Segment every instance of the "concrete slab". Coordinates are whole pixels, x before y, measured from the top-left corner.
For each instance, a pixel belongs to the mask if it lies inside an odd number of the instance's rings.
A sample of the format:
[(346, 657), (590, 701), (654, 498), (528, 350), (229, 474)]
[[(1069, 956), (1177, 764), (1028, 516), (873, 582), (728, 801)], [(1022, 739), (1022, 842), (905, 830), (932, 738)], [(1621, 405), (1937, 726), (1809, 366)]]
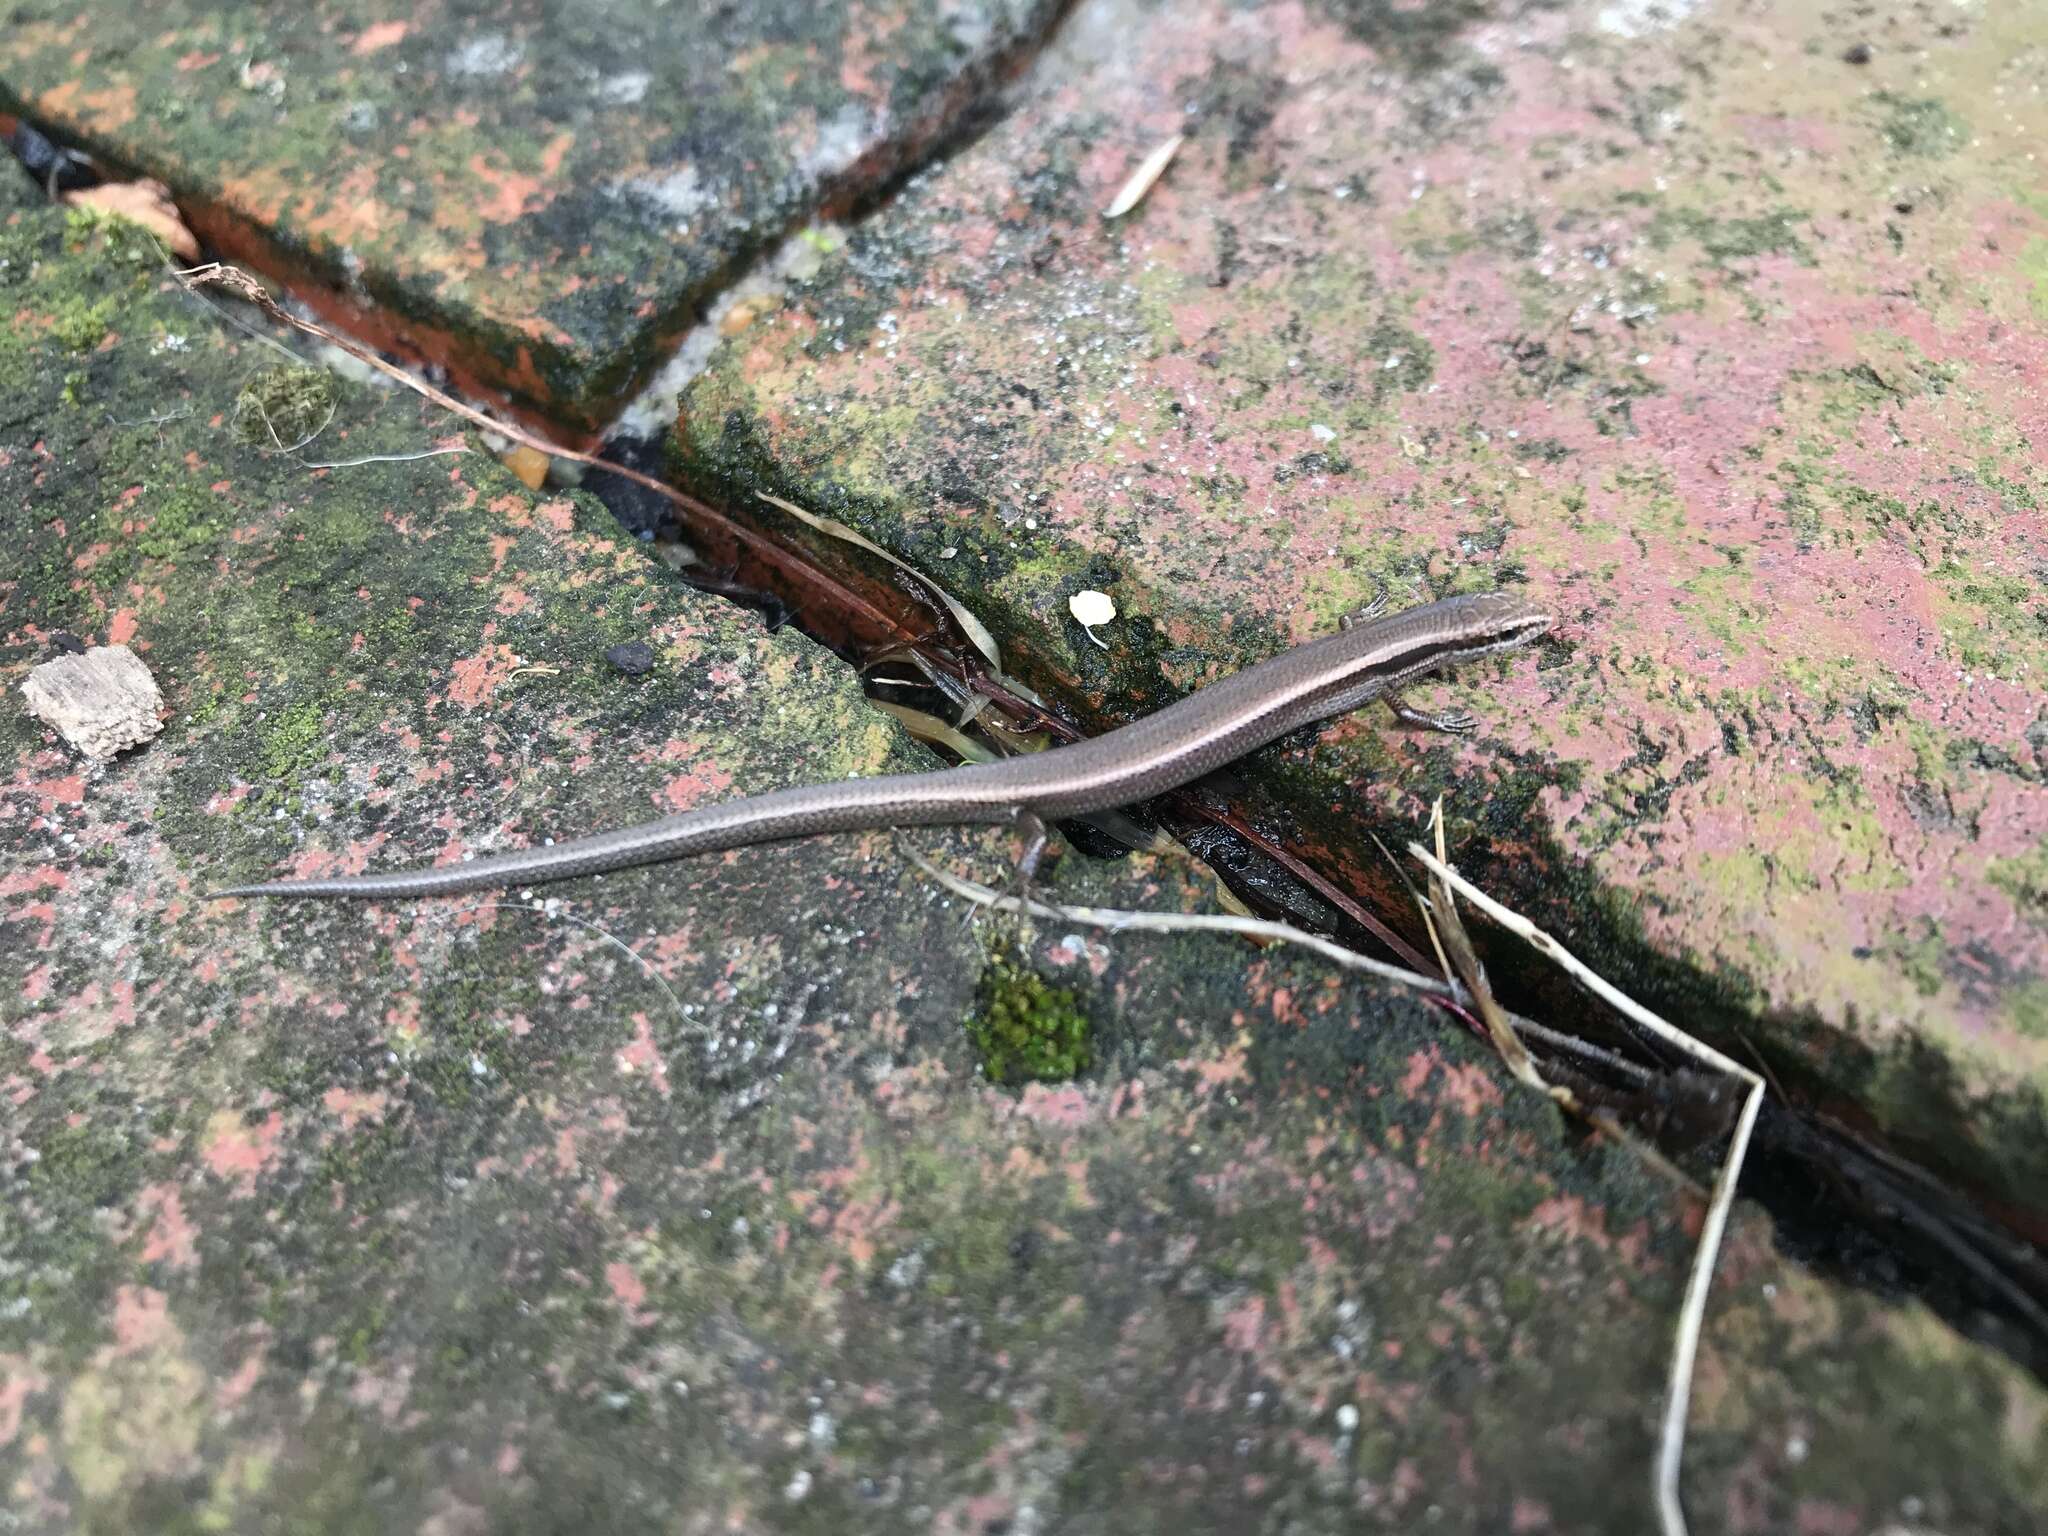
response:
[[(972, 150), (919, 177), (785, 304), (727, 343), (682, 404), (685, 470), (727, 497), (758, 484), (854, 525), (951, 588), (1005, 638), (1025, 675), (1104, 725), (1331, 625), (1383, 586), (1401, 599), (1509, 583), (1558, 602), (1569, 622), (1542, 661), (1490, 670), (1459, 698), (1485, 722), (1470, 752), (1353, 719), (1251, 772), (1294, 842), (1361, 887), (1377, 878), (1369, 832), (1404, 834), (1443, 789), (1472, 851), (1495, 847), (1491, 881), (1614, 974), (1739, 1055), (1755, 1047), (1789, 1089), (1969, 1185), (2005, 1219), (2048, 1237), (2048, 925), (2041, 850), (2048, 837), (2048, 638), (2040, 622), (2048, 349), (2041, 6), (1969, 4), (1850, 13), (1822, 4), (1431, 6), (1107, 0), (1079, 6), (1016, 112)], [(1187, 141), (1134, 212), (1102, 217), (1136, 166), (1173, 134)], [(1125, 615), (1097, 651), (1067, 614), (1077, 588), (1106, 588)]]
[(172, 185), (196, 230), (222, 253), (292, 279), (297, 292), (355, 330), (444, 366), (461, 382), (566, 433), (595, 428), (660, 358), (720, 279), (827, 202), (859, 198), (950, 133), (1051, 17), (1051, 0), (733, 5), (722, 1), (446, 9), (339, 0), (279, 9), (178, 3), (126, 9), (35, 0), (14, 9), (0, 44), (0, 102)]
[[(1627, 1155), (1584, 1149), (1437, 1017), (1296, 958), (1215, 941), (1037, 931), (1026, 982), (878, 837), (764, 848), (566, 890), (560, 905), (262, 906), (205, 902), (207, 887), (260, 874), (456, 856), (778, 783), (919, 761), (828, 655), (672, 583), (585, 497), (536, 497), (480, 453), (312, 470), (237, 436), (234, 403), (277, 358), (165, 287), (149, 253), (117, 228), (17, 208), (0, 224), (0, 273), (14, 321), (0, 336), (0, 699), (0, 1257), (0, 1486), (15, 1530), (816, 1531), (1640, 1531), (1670, 1324), (1691, 1240), (1682, 1203)], [(1741, 1220), (1708, 1330), (1687, 1491), (1697, 1530), (2019, 1529), (2048, 1496), (2040, 1385), (1921, 1312), (1841, 1289), (1785, 1263)], [(153, 743), (93, 768), (19, 707), (16, 683), (65, 634), (127, 644), (152, 667), (172, 714)], [(1091, 1064), (1076, 1083), (991, 1087), (963, 1022), (1003, 995), (1092, 1023)], [(410, 400), (339, 385), (320, 462), (420, 453), (452, 433)], [(1201, 904), (1184, 865), (1064, 862), (1055, 895), (1160, 908)], [(655, 666), (633, 673), (605, 658), (638, 641)]]

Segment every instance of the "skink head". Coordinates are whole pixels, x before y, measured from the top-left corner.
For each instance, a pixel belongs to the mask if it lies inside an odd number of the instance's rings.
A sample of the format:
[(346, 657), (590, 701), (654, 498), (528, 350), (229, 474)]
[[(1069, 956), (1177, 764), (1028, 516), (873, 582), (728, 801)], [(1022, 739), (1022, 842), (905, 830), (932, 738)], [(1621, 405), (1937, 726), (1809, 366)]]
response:
[(1450, 636), (1452, 643), (1460, 647), (1471, 644), (1477, 653), (1525, 644), (1550, 629), (1557, 619), (1550, 606), (1511, 592), (1499, 591), (1451, 598), (1434, 606), (1445, 611), (1446, 630), (1459, 632)]
[(1390, 688), (1404, 681), (1451, 668), (1489, 653), (1515, 648), (1536, 638), (1554, 625), (1557, 616), (1549, 605), (1509, 592), (1493, 592), (1448, 598), (1398, 614), (1384, 624), (1376, 667), (1388, 677)]

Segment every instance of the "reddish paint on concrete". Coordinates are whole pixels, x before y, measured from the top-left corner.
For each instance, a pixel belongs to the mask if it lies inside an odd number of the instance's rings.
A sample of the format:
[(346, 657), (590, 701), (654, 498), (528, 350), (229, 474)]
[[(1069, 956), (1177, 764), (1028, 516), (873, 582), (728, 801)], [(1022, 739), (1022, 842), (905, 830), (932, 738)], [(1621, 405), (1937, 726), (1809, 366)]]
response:
[[(1515, 582), (1561, 606), (1559, 647), (1485, 680), (1479, 764), (1549, 776), (1530, 832), (1561, 858), (1504, 862), (1501, 888), (1620, 964), (1640, 940), (1703, 979), (1665, 1002), (1764, 1048), (1781, 1076), (2040, 1219), (2048, 1169), (2048, 786), (2048, 636), (2038, 618), (2048, 543), (2048, 216), (2036, 151), (2048, 138), (2048, 104), (2028, 46), (2048, 20), (2037, 4), (1844, 16), (1821, 4), (1519, 7), (1482, 20), (1438, 8), (1179, 2), (1084, 5), (1013, 115), (853, 234), (846, 258), (723, 349), (683, 405), (683, 433), (705, 479), (770, 473), (786, 494), (852, 520), (966, 598), (1024, 661), (1109, 717), (1326, 627), (1385, 583), (1398, 597)], [(1334, 727), (1288, 791), (1335, 862), (1448, 787), (1441, 747), (1354, 722)], [(1067, 595), (1112, 575), (1123, 621), (1099, 660), (1065, 617)], [(1111, 226), (1098, 213), (1153, 144), (1176, 130), (1189, 138), (1137, 211)], [(1868, 28), (1872, 62), (1845, 61), (1845, 29)]]

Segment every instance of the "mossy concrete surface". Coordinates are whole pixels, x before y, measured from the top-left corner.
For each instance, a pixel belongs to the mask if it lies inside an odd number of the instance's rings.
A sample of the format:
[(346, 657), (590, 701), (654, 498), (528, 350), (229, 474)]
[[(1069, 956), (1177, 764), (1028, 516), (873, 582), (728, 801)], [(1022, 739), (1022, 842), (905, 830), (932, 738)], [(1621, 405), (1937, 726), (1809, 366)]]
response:
[[(1005, 122), (857, 228), (828, 268), (724, 346), (682, 404), (684, 468), (722, 495), (756, 484), (856, 526), (951, 589), (1005, 639), (1018, 671), (1104, 725), (1317, 633), (1385, 587), (1397, 602), (1505, 585), (1556, 604), (1565, 622), (1544, 649), (1476, 671), (1454, 698), (1483, 722), (1472, 749), (1354, 718), (1250, 771), (1296, 848), (1364, 884), (1378, 834), (1399, 846), (1443, 791), (1470, 867), (1626, 986), (1741, 1057), (1759, 1050), (1781, 1084), (1956, 1180), (2037, 1236), (2048, 1235), (2048, 693), (2048, 513), (2048, 216), (2039, 151), (2048, 138), (2040, 3), (1854, 8), (1815, 3), (1440, 5), (1093, 0), (1076, 8)], [(1113, 223), (1100, 213), (1157, 144), (1187, 138), (1136, 211)], [(1107, 590), (1123, 615), (1089, 642), (1067, 610), (1078, 589)]]
[[(1021, 945), (983, 938), (878, 836), (767, 848), (521, 897), (373, 907), (207, 902), (207, 888), (260, 876), (446, 859), (788, 782), (920, 761), (831, 657), (670, 581), (587, 499), (532, 496), (479, 452), (318, 471), (240, 440), (233, 402), (280, 358), (178, 295), (120, 231), (17, 208), (0, 225), (0, 273), (15, 321), (0, 337), (0, 698), (0, 1432), (0, 1493), (11, 1531), (1350, 1531), (1641, 1532), (1670, 1329), (1692, 1236), (1686, 1205), (1627, 1153), (1582, 1146), (1441, 1017), (1295, 958), (1226, 941), (1039, 929)], [(1697, 1531), (2019, 1530), (2048, 1497), (2040, 1387), (1916, 1309), (1841, 1290), (1782, 1262), (1742, 1217), (1708, 1323), (1686, 1488)], [(18, 707), (18, 680), (62, 632), (127, 643), (151, 664), (172, 711), (158, 740), (102, 769), (82, 765)], [(993, 986), (1062, 1039), (1085, 1017), (1091, 1063), (1076, 1082), (992, 1086), (966, 1026)], [(338, 388), (335, 419), (303, 456), (330, 463), (462, 444), (452, 426), (404, 397)], [(1190, 908), (1205, 896), (1186, 865), (1065, 860), (1047, 888), (1060, 899)], [(987, 867), (1003, 839), (919, 835), (940, 858)], [(658, 656), (637, 679), (602, 661), (629, 638)]]
[(373, 335), (430, 358), (560, 430), (597, 427), (684, 327), (716, 281), (829, 199), (854, 199), (944, 138), (1050, 19), (1051, 0), (722, 3), (426, 7), (343, 0), (280, 7), (160, 2), (131, 8), (35, 0), (12, 8), (0, 40), (0, 102), (170, 184), (201, 234), (226, 253), (296, 275), (300, 294)]

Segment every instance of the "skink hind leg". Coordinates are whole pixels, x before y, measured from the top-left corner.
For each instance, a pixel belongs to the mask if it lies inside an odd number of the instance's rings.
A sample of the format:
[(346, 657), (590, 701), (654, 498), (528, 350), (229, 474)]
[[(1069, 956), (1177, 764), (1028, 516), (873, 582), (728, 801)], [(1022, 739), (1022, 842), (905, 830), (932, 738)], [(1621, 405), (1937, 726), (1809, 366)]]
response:
[(1019, 807), (1013, 814), (1012, 825), (1024, 840), (1024, 848), (1011, 875), (1010, 893), (1022, 898), (1035, 877), (1050, 836), (1046, 823), (1032, 811)]
[(1387, 693), (1382, 697), (1397, 720), (1417, 727), (1450, 734), (1468, 734), (1475, 728), (1476, 721), (1471, 715), (1460, 712), (1431, 713), (1413, 708), (1397, 693)]
[[(1031, 926), (1030, 914), (1022, 907), (1030, 898), (1030, 887), (1039, 867), (1051, 834), (1044, 821), (1028, 809), (1019, 806), (1012, 812), (1011, 825), (1024, 840), (1024, 849), (998, 893), (1003, 900), (1017, 902), (1017, 910), (990, 909), (1000, 916), (1013, 916), (1027, 934)], [(971, 924), (982, 908), (971, 905), (962, 920), (963, 929)]]
[(1022, 938), (1028, 942), (1033, 930), (1033, 918), (1027, 906), (1031, 898), (1031, 886), (1037, 875), (1050, 835), (1047, 824), (1032, 811), (1019, 807), (1014, 815), (1013, 825), (1024, 841), (1024, 847), (1006, 883), (1004, 894), (1016, 901), (1015, 919), (1020, 926)]
[(1390, 593), (1383, 584), (1375, 597), (1352, 612), (1340, 615), (1337, 622), (1340, 631), (1346, 631), (1360, 624), (1366, 623), (1383, 615), (1390, 605)]
[[(1023, 851), (999, 891), (1002, 899), (1018, 903), (1015, 912), (1005, 912), (997, 908), (997, 915), (1012, 915), (1028, 935), (1032, 919), (1023, 906), (1030, 898), (1031, 883), (1037, 874), (1050, 834), (1044, 821), (1026, 808), (1018, 807), (1012, 814), (1011, 825), (1024, 840)], [(970, 909), (966, 920), (970, 922), (978, 909)]]

